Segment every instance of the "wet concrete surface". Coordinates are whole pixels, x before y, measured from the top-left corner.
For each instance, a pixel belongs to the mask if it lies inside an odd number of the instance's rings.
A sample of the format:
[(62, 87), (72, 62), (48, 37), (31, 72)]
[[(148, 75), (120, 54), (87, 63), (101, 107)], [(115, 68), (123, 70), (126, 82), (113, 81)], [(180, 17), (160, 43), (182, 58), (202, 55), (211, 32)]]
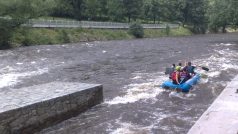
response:
[(238, 74), (232, 81), (228, 83), (226, 87), (222, 92), (212, 104), (203, 114), (199, 119), (193, 126), (189, 131), (188, 134), (205, 134), (209, 133), (222, 134), (234, 134), (238, 133), (238, 102), (237, 104), (238, 98), (238, 94), (236, 93), (236, 89), (238, 85)]
[[(55, 133), (64, 134), (72, 133), (89, 134), (113, 133), (140, 134), (165, 134), (186, 133), (224, 88), (227, 82), (231, 80), (238, 72), (238, 65), (237, 54), (238, 48), (237, 44), (238, 40), (238, 33), (230, 34), (217, 34), (201, 35), (182, 37), (167, 37), (155, 39), (146, 39), (84, 43), (59, 45), (50, 46), (48, 45), (25, 47), (9, 50), (0, 51), (1, 67), (0, 71), (2, 84), (0, 84), (1, 90), (7, 90), (11, 88), (17, 89), (23, 87), (46, 83), (54, 81), (73, 82), (94, 83), (103, 84), (105, 102), (76, 117), (70, 119), (42, 131), (39, 133), (46, 134), (51, 134)], [(168, 77), (163, 74), (165, 67), (169, 67), (173, 63), (183, 62), (186, 60), (198, 64), (210, 67), (210, 72), (203, 72), (207, 77), (201, 81), (201, 83), (194, 87), (193, 91), (185, 97), (181, 98), (173, 98), (169, 97), (170, 91), (166, 91), (158, 86)]]

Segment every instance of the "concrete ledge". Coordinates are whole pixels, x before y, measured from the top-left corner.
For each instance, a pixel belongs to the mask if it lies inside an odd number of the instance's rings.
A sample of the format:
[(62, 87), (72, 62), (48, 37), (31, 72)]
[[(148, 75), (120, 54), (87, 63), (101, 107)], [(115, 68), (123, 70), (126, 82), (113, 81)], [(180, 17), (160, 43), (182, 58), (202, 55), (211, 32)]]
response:
[(50, 126), (59, 122), (77, 115), (82, 112), (93, 106), (102, 102), (103, 100), (103, 92), (102, 85), (93, 84), (75, 83), (71, 83), (54, 82), (25, 88), (17, 89), (13, 89), (5, 91), (0, 91), (0, 134), (22, 134), (33, 133)]
[(188, 134), (238, 134), (238, 93), (235, 92), (238, 88), (238, 76), (236, 76), (227, 86), (219, 96), (207, 110), (194, 125), (189, 131)]

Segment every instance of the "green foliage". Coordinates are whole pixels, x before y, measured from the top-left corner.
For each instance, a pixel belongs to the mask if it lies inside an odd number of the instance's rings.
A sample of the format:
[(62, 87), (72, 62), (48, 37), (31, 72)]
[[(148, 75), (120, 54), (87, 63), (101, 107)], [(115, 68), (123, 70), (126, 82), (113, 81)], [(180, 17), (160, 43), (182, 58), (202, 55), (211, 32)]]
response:
[(226, 0), (228, 1), (220, 0), (214, 0), (210, 3), (210, 7), (208, 11), (209, 21), (209, 30), (212, 32), (217, 32), (219, 31), (226, 32), (226, 27), (229, 25), (236, 27), (238, 24), (238, 9), (237, 11), (238, 2), (235, 0)]
[(144, 30), (141, 24), (137, 23), (133, 23), (130, 27), (129, 29), (129, 33), (133, 35), (137, 38), (143, 38), (144, 34)]
[[(0, 0), (0, 47), (4, 48), (11, 47), (11, 43), (15, 41), (25, 45), (38, 44), (45, 44), (75, 42), (82, 41), (127, 38), (131, 38), (131, 35), (125, 34), (125, 30), (123, 30), (114, 34), (109, 30), (87, 30), (83, 29), (71, 30), (67, 29), (53, 30), (36, 30), (20, 28), (21, 24), (25, 23), (29, 18), (36, 18), (49, 13), (54, 16), (64, 17), (70, 19), (86, 20), (107, 21), (127, 22), (136, 21), (151, 23), (177, 22), (190, 29), (195, 33), (205, 33), (209, 26), (210, 31), (217, 32), (221, 31), (225, 32), (227, 27), (238, 28), (238, 4), (237, 0), (143, 0), (67, 0)], [(189, 33), (180, 29), (176, 30), (168, 27), (163, 30), (151, 30), (151, 33), (159, 31), (158, 36), (172, 35), (176, 34), (180, 35), (185, 32), (185, 33)], [(134, 35), (137, 37), (143, 37), (143, 28), (137, 26), (134, 28), (130, 28), (131, 34), (134, 29)], [(153, 36), (145, 33), (145, 36)], [(47, 32), (42, 35), (41, 32)]]
[(11, 37), (14, 29), (12, 28), (8, 28), (11, 27), (11, 22), (8, 20), (0, 18), (0, 49), (5, 49), (11, 47), (10, 44), (9, 40)]
[(169, 25), (166, 25), (165, 32), (166, 30), (166, 34), (168, 37), (170, 33), (170, 29)]
[(94, 20), (97, 16), (99, 14), (97, 14), (99, 11), (99, 2), (96, 1), (98, 0), (85, 0), (85, 11), (84, 9), (85, 16), (88, 16), (88, 20)]
[[(167, 36), (166, 32), (162, 29), (145, 29), (144, 32), (145, 33), (144, 37), (148, 38), (152, 38), (161, 37)], [(170, 29), (170, 33), (169, 36), (185, 36), (192, 35), (192, 32), (190, 30), (183, 27), (181, 27), (174, 29)]]
[[(44, 44), (55, 44), (72, 43), (88, 41), (103, 40), (113, 40), (126, 39), (130, 39), (134, 37), (133, 35), (129, 34), (127, 30), (123, 30), (101, 29), (95, 29), (69, 28), (68, 29), (62, 28), (58, 29), (36, 28), (21, 28), (17, 30), (16, 30), (11, 39), (11, 41), (15, 46), (19, 46), (24, 45), (24, 46)], [(155, 37), (160, 37), (167, 36), (166, 32), (164, 30), (158, 29), (145, 29), (144, 32), (144, 37), (148, 38)], [(182, 27), (174, 29), (170, 29), (170, 33), (169, 36), (179, 36), (190, 35), (192, 34), (189, 30)]]
[(206, 15), (207, 9), (207, 4), (208, 6), (207, 0), (185, 0), (185, 4), (183, 10), (182, 8), (183, 18), (184, 22), (182, 23), (193, 26), (191, 30), (195, 33), (204, 33), (206, 32), (207, 24), (207, 19)]
[(160, 1), (161, 9), (160, 8), (161, 12), (161, 16), (162, 20), (167, 21), (181, 21), (182, 15), (182, 11), (185, 6), (185, 0), (159, 0)]
[(13, 34), (21, 25), (21, 24), (25, 23), (28, 19), (41, 16), (46, 14), (48, 10), (54, 2), (53, 0), (46, 0), (42, 1), (34, 0), (14, 0), (8, 1), (4, 0), (0, 0), (0, 17), (1, 15), (0, 22), (0, 48), (2, 49), (11, 47), (10, 40), (13, 35)]
[(67, 17), (80, 20), (112, 21), (123, 22), (129, 22), (139, 20), (142, 22), (156, 23), (165, 22), (177, 22), (183, 24), (183, 26), (189, 26), (193, 32), (198, 33), (205, 33), (208, 26), (215, 31), (224, 30), (229, 25), (236, 27), (238, 26), (238, 9), (237, 11), (238, 4), (237, 0), (172, 0), (110, 0), (55, 0), (57, 4), (52, 14), (52, 15), (62, 17)]
[(108, 15), (110, 19), (114, 21), (123, 22), (125, 19), (125, 15), (124, 17), (125, 12), (123, 4), (123, 2), (118, 0), (111, 0), (109, 1), (108, 2)]
[(67, 32), (65, 30), (61, 30), (61, 34), (59, 34), (63, 37), (61, 38), (63, 43), (69, 43), (70, 41), (70, 39)]
[(231, 18), (230, 20), (232, 26), (233, 24), (233, 28), (234, 26), (236, 28), (238, 25), (238, 8), (237, 10), (238, 5), (238, 1), (236, 0), (230, 0), (231, 3), (229, 8), (231, 13), (231, 16), (233, 16), (229, 18)]
[(152, 19), (153, 17), (154, 24), (157, 19), (158, 19), (159, 22), (159, 18), (161, 14), (161, 6), (158, 0), (152, 0), (151, 4), (151, 8), (150, 12)]
[(170, 29), (170, 36), (186, 36), (194, 34), (188, 29), (183, 27), (182, 27), (181, 27), (174, 29)]
[(125, 14), (128, 18), (128, 22), (131, 22), (131, 17), (135, 22), (136, 18), (139, 18), (143, 11), (143, 7), (142, 9), (144, 2), (143, 4), (143, 0), (123, 0), (123, 5), (125, 9)]
[(54, 16), (63, 17), (68, 17), (75, 18), (77, 17), (73, 15), (74, 13), (73, 4), (72, 6), (72, 1), (68, 0), (70, 1), (62, 0), (54, 0), (56, 1), (56, 5), (53, 9), (52, 7), (52, 12), (51, 10), (50, 15)]
[(19, 46), (22, 45), (27, 46), (31, 45), (48, 44), (56, 44), (71, 43), (85, 41), (106, 40), (128, 39), (132, 38), (132, 36), (128, 34), (126, 30), (118, 30), (88, 29), (75, 28), (69, 29), (56, 29), (36, 28), (31, 28), (25, 29), (21, 28), (16, 31), (13, 35), (11, 40), (14, 42), (15, 46)]

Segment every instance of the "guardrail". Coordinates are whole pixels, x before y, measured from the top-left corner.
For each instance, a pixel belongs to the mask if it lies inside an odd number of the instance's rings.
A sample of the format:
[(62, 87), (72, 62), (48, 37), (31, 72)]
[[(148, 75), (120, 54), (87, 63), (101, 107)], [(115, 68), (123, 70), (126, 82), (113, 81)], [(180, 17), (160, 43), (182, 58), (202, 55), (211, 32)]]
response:
[[(59, 20), (39, 20), (31, 19), (25, 24), (23, 25), (25, 26), (36, 27), (41, 28), (39, 27), (59, 28), (78, 28), (76, 27), (85, 28), (91, 28), (108, 29), (128, 29), (131, 24), (130, 23), (126, 23), (108, 22), (102, 22), (84, 21), (77, 21)], [(162, 29), (166, 28), (167, 25), (171, 28), (178, 28), (179, 26), (178, 24), (142, 24), (143, 27), (147, 29)]]

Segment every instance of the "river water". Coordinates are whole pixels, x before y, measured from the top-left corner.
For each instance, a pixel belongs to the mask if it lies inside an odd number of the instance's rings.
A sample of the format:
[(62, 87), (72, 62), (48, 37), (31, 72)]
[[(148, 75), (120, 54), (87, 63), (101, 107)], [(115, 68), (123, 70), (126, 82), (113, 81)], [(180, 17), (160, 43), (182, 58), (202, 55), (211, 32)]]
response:
[[(104, 90), (104, 102), (77, 116), (51, 127), (41, 131), (40, 134), (105, 134), (177, 134), (186, 133), (200, 116), (207, 109), (220, 93), (226, 85), (238, 72), (238, 37), (238, 33), (231, 33), (229, 34), (217, 34), (201, 35), (182, 37), (167, 37), (155, 39), (146, 39), (84, 43), (57, 45), (52, 46), (48, 45), (25, 47), (0, 51), (0, 86), (1, 90), (7, 90), (11, 88), (17, 89), (23, 87), (55, 81), (93, 83), (103, 84)], [(161, 83), (169, 78), (164, 73), (165, 68), (171, 66), (172, 63), (184, 62), (185, 61), (193, 61), (193, 64), (209, 67), (209, 73), (199, 69), (196, 70), (203, 74), (204, 78), (193, 89), (190, 93), (179, 97), (174, 97), (170, 96), (171, 92), (160, 88)]]

